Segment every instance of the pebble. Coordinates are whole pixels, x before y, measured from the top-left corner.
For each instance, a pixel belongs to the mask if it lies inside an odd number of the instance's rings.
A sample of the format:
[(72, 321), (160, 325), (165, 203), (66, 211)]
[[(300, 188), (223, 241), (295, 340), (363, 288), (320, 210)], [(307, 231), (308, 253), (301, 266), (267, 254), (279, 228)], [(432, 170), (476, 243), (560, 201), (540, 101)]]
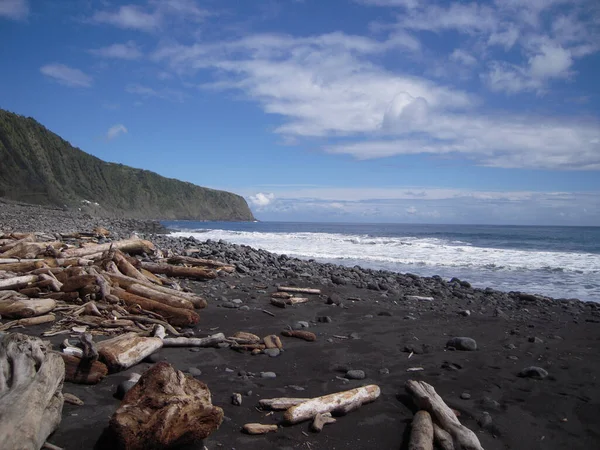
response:
[(250, 307), (246, 305), (244, 305), (240, 307), (239, 310), (242, 311), (249, 311), (250, 309)]
[(334, 305), (338, 305), (338, 306), (342, 303), (342, 299), (341, 298), (338, 294), (334, 293), (330, 294), (327, 299), (327, 304)]
[(195, 367), (191, 367), (189, 368), (188, 368), (187, 372), (194, 377), (197, 377), (202, 375), (202, 371), (199, 369)]
[(484, 411), (480, 417), (478, 419), (478, 424), (483, 428), (489, 428), (492, 424), (492, 418), (488, 411)]
[(354, 332), (350, 334), (349, 337), (353, 339), (360, 339), (360, 335), (358, 333)]
[(532, 343), (538, 343), (536, 344), (544, 343), (544, 341), (540, 338), (532, 336), (528, 338), (528, 341)]
[(514, 344), (510, 343), (505, 345), (505, 348), (509, 350), (513, 350), (517, 348)]
[(392, 315), (393, 314), (388, 311), (382, 311), (378, 313), (378, 316), (384, 316), (391, 317)]
[(366, 373), (362, 370), (348, 370), (345, 375), (348, 379), (362, 380), (362, 379), (366, 378)]
[(241, 299), (237, 298), (231, 301), (232, 303), (240, 305), (244, 303), (243, 302)]
[(384, 375), (386, 375), (390, 373), (389, 369), (387, 368), (383, 368), (379, 369), (379, 374)]
[(451, 339), (446, 343), (446, 347), (464, 351), (473, 351), (477, 350), (477, 344), (475, 340), (471, 338), (467, 337), (456, 337)]
[(261, 378), (267, 379), (271, 379), (276, 378), (276, 373), (274, 372), (261, 372), (260, 374)]
[(544, 369), (536, 366), (531, 366), (522, 370), (518, 375), (520, 377), (531, 378), (540, 380), (545, 378), (548, 376), (548, 372)]
[(471, 398), (471, 394), (467, 393), (468, 392), (463, 392), (460, 396), (461, 399), (465, 400), (469, 400)]
[(320, 316), (316, 318), (319, 323), (330, 323), (332, 322), (332, 318), (329, 316)]
[(265, 349), (264, 348), (263, 353), (271, 357), (276, 357), (280, 355), (280, 349), (276, 348), (268, 348), (270, 349)]
[(231, 397), (232, 404), (236, 406), (241, 406), (242, 404), (242, 395), (239, 393), (233, 393)]
[(294, 324), (292, 327), (294, 330), (297, 330), (305, 328), (309, 328), (310, 324), (306, 321), (299, 321), (295, 323)]
[(486, 396), (481, 399), (481, 405), (483, 409), (500, 410), (501, 408), (501, 404), (497, 401), (491, 398)]
[(237, 304), (232, 302), (225, 302), (218, 306), (221, 306), (225, 308), (234, 309), (240, 308), (238, 307), (241, 306)]
[(458, 313), (458, 314), (462, 316), (467, 317), (471, 315), (471, 314), (470, 310), (463, 310)]

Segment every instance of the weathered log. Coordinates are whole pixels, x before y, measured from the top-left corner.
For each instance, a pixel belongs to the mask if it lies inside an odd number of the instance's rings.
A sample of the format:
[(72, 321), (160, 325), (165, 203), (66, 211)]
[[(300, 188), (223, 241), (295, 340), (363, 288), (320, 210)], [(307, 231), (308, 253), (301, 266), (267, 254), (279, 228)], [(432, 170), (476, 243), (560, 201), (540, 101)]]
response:
[(438, 425), (433, 422), (434, 437), (434, 441), (436, 445), (440, 450), (455, 450), (455, 448), (452, 436)]
[(155, 324), (161, 325), (171, 334), (175, 336), (181, 336), (181, 334), (167, 322), (157, 319), (149, 317), (136, 315), (130, 315), (132, 314), (121, 317), (124, 319), (129, 319), (135, 321), (136, 323), (140, 323)]
[(98, 271), (95, 267), (92, 267), (87, 270), (91, 275), (95, 276), (95, 282), (100, 288), (99, 295), (100, 293), (99, 300), (106, 298), (111, 292), (111, 286), (109, 281), (102, 275)]
[(96, 279), (95, 275), (85, 274), (86, 275), (75, 276), (67, 278), (63, 283), (61, 290), (63, 292), (71, 292), (76, 291), (91, 284), (95, 283)]
[(65, 368), (65, 379), (66, 381), (78, 384), (97, 384), (108, 375), (108, 369), (106, 365), (99, 361), (87, 361), (75, 356), (61, 353)]
[[(0, 258), (0, 264), (8, 264), (19, 263), (23, 262), (21, 258)], [(43, 261), (45, 260), (41, 258), (39, 259), (28, 259), (27, 262), (36, 262)]]
[(185, 337), (167, 338), (163, 338), (163, 347), (209, 347), (225, 341), (225, 335), (222, 333), (218, 333), (204, 338), (189, 338)]
[(51, 271), (47, 274), (39, 274), (40, 281), (36, 283), (31, 284), (31, 288), (32, 287), (46, 288), (47, 287), (56, 292), (59, 292), (61, 289), (63, 284), (56, 279), (56, 278)]
[(132, 293), (164, 304), (173, 307), (194, 310), (194, 304), (190, 301), (186, 299), (158, 291), (144, 285), (138, 284), (131, 284), (125, 288), (126, 290)]
[(111, 372), (115, 372), (126, 369), (138, 363), (146, 357), (162, 347), (163, 343), (162, 339), (155, 337), (140, 337), (135, 333), (131, 332), (97, 343), (97, 348), (101, 358), (107, 365)]
[(13, 290), (22, 288), (26, 287), (29, 283), (33, 283), (39, 280), (38, 275), (26, 275), (4, 279), (0, 279), (0, 290)]
[(223, 262), (200, 258), (195, 258), (187, 256), (178, 256), (178, 255), (166, 259), (166, 262), (170, 264), (185, 264), (193, 266), (201, 266), (215, 268), (232, 274), (235, 270), (235, 266)]
[(44, 261), (48, 266), (53, 268), (73, 266), (90, 266), (95, 262), (89, 258), (45, 258)]
[(48, 247), (53, 248), (56, 246), (58, 247), (63, 244), (57, 241), (55, 242), (20, 242), (16, 245), (10, 249), (2, 253), (2, 257), (7, 258), (13, 257), (24, 259), (33, 259), (40, 255), (45, 253)]
[(202, 440), (218, 429), (223, 419), (223, 409), (212, 405), (210, 391), (204, 383), (177, 370), (165, 362), (159, 362), (144, 373), (135, 385), (125, 396), (120, 406), (111, 418), (109, 426), (121, 447), (130, 450), (161, 449), (190, 444)]
[(266, 348), (275, 348), (282, 349), (283, 347), (282, 343), (279, 337), (275, 335), (268, 335), (263, 338), (263, 342), (264, 342)]
[(128, 239), (109, 243), (88, 245), (84, 247), (67, 249), (61, 252), (60, 256), (64, 258), (81, 257), (97, 253), (101, 253), (111, 249), (118, 249), (124, 252), (133, 254), (138, 253), (144, 253), (151, 254), (155, 252), (156, 248), (152, 243), (146, 240), (138, 239)]
[(79, 292), (52, 292), (50, 293), (41, 294), (40, 297), (41, 298), (59, 300), (67, 302), (73, 302), (79, 298)]
[(56, 302), (52, 299), (31, 299), (28, 297), (15, 291), (0, 291), (0, 316), (9, 318), (18, 319), (36, 316), (43, 315), (53, 310), (56, 306)]
[(175, 266), (166, 264), (159, 264), (147, 262), (141, 262), (141, 267), (155, 274), (163, 274), (172, 277), (191, 278), (201, 280), (213, 279), (217, 277), (217, 273), (213, 270), (209, 270), (196, 267)]
[(320, 289), (306, 288), (294, 287), (284, 286), (280, 286), (276, 289), (281, 292), (298, 293), (310, 294), (314, 294), (316, 295), (321, 294), (321, 293)]
[(432, 386), (422, 381), (408, 380), (405, 385), (405, 389), (412, 397), (416, 405), (421, 409), (428, 411), (435, 422), (452, 436), (455, 443), (461, 448), (468, 450), (483, 450), (483, 449), (475, 433), (462, 425), (454, 413), (445, 403)]
[(408, 450), (433, 450), (433, 445), (434, 433), (432, 420), (430, 414), (424, 410), (420, 410), (415, 415), (412, 422), (409, 444), (408, 445)]
[(79, 337), (81, 344), (83, 348), (83, 355), (82, 360), (86, 362), (96, 361), (99, 357), (99, 353), (96, 345), (91, 334), (89, 333), (82, 333)]
[(147, 281), (149, 281), (154, 284), (161, 286), (163, 284), (163, 280), (157, 276), (147, 270), (142, 268), (141, 270), (140, 268), (140, 273), (141, 273), (146, 277)]
[(24, 243), (34, 242), (36, 238), (33, 234), (28, 234), (17, 239), (14, 235), (11, 239), (3, 240), (0, 248), (0, 254), (4, 253), (18, 245)]
[(381, 391), (377, 385), (369, 385), (346, 391), (331, 394), (311, 399), (290, 408), (284, 413), (284, 420), (292, 425), (313, 418), (318, 414), (330, 412), (334, 412), (350, 404), (357, 403), (362, 404), (373, 401), (379, 397)]
[(324, 414), (317, 414), (314, 419), (311, 425), (311, 430), (315, 432), (321, 432), (325, 424), (331, 424), (336, 422), (336, 419), (332, 417), (331, 413), (326, 413)]
[(133, 264), (131, 264), (123, 254), (123, 253), (117, 250), (113, 256), (113, 260), (117, 265), (119, 271), (125, 275), (138, 280), (143, 281), (148, 281), (146, 277), (136, 269)]
[(282, 335), (288, 337), (295, 337), (307, 341), (311, 342), (316, 341), (317, 338), (315, 334), (311, 332), (299, 330), (285, 330), (281, 332)]
[(260, 342), (261, 341), (260, 337), (254, 334), (240, 331), (229, 337), (229, 339), (233, 340), (239, 344), (256, 344)]
[(8, 271), (20, 273), (25, 272), (29, 272), (33, 270), (45, 267), (46, 265), (44, 261), (38, 261), (28, 261), (18, 262), (14, 263), (0, 264), (0, 271)]
[(63, 362), (60, 356), (50, 350), (48, 346), (38, 338), (16, 333), (0, 336), (0, 418), (1, 448), (11, 449), (36, 450), (40, 449), (48, 437), (59, 425), (62, 417), (63, 399), (62, 390), (65, 372)]
[(276, 293), (272, 293), (271, 296), (273, 298), (284, 299), (288, 299), (293, 295), (287, 292), (274, 292)]
[(35, 287), (27, 287), (29, 288), (25, 288), (19, 289), (19, 293), (31, 298), (35, 298), (39, 296), (42, 292), (41, 288)]
[(290, 297), (287, 301), (288, 304), (292, 305), (304, 303), (306, 303), (310, 300), (308, 298), (300, 297)]
[(295, 406), (305, 402), (312, 399), (308, 398), (289, 398), (283, 397), (281, 398), (263, 399), (259, 400), (259, 406), (264, 409), (267, 409), (277, 411), (287, 410), (293, 406)]
[(247, 423), (243, 426), (243, 430), (248, 434), (253, 435), (260, 435), (265, 434), (271, 432), (276, 432), (278, 428), (278, 425), (274, 424)]
[(38, 325), (52, 322), (56, 319), (54, 314), (48, 314), (35, 317), (32, 317), (11, 321), (4, 324), (0, 325), (0, 331), (6, 331), (14, 327), (21, 327)]
[(142, 309), (154, 312), (160, 315), (168, 322), (176, 326), (192, 326), (198, 323), (200, 319), (199, 315), (194, 310), (170, 306), (126, 291), (120, 288), (113, 288), (112, 293), (125, 302), (126, 305), (131, 306), (139, 305)]

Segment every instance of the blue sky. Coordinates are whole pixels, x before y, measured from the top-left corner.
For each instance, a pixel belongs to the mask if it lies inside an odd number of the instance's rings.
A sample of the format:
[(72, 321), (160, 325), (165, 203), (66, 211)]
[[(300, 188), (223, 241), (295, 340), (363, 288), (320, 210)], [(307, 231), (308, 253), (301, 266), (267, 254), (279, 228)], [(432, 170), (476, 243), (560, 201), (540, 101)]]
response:
[(593, 0), (503, 0), (491, 1), (375, 0), (244, 0), (145, 0), (141, 1), (69, 0), (58, 2), (36, 0), (0, 0), (0, 107), (34, 118), (78, 147), (101, 158), (146, 169), (208, 187), (230, 190), (244, 195), (260, 220), (600, 225), (600, 3)]

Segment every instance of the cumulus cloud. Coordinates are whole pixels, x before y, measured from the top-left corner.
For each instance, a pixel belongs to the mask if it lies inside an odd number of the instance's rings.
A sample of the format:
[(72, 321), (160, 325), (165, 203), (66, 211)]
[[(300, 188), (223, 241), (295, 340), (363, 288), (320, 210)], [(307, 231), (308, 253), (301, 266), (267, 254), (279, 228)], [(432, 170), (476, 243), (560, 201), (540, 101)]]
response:
[(5, 18), (16, 20), (22, 20), (28, 17), (29, 11), (29, 4), (27, 0), (0, 0), (0, 18), (4, 17)]
[(134, 41), (129, 41), (123, 44), (118, 43), (105, 47), (97, 49), (90, 50), (90, 53), (102, 57), (115, 59), (134, 60), (140, 59), (143, 55), (141, 51), (137, 45)]
[(126, 29), (131, 29), (143, 31), (151, 31), (157, 29), (160, 24), (160, 17), (156, 14), (145, 12), (141, 7), (134, 5), (123, 5), (116, 10), (111, 12), (107, 11), (99, 11), (94, 14), (92, 18), (94, 22), (107, 24)]
[(264, 193), (260, 192), (256, 194), (248, 197), (248, 198), (252, 205), (260, 208), (265, 207), (270, 204), (275, 200), (275, 195), (272, 193)]
[(93, 81), (92, 77), (86, 74), (80, 70), (75, 68), (72, 68), (63, 64), (55, 63), (45, 65), (40, 68), (41, 73), (60, 83), (61, 84), (72, 87), (90, 87)]
[(106, 139), (108, 140), (112, 140), (119, 136), (120, 135), (128, 133), (128, 131), (126, 127), (122, 124), (117, 124), (112, 126), (108, 129), (108, 130), (106, 134)]

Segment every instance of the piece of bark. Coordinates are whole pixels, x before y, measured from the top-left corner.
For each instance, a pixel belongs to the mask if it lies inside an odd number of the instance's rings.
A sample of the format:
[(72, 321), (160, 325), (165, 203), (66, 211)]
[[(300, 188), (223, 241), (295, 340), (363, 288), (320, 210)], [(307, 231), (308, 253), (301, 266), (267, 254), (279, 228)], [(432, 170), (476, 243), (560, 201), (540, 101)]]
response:
[(213, 270), (209, 270), (196, 267), (190, 267), (176, 266), (165, 264), (159, 264), (147, 262), (141, 262), (141, 267), (155, 274), (163, 274), (172, 277), (191, 278), (201, 280), (213, 279), (217, 277), (217, 273)]
[(253, 435), (259, 435), (266, 434), (270, 432), (276, 432), (278, 428), (278, 425), (272, 424), (248, 423), (243, 426), (243, 430), (248, 434)]
[(24, 275), (22, 276), (13, 277), (5, 279), (0, 279), (0, 290), (13, 290), (22, 288), (26, 287), (30, 283), (34, 283), (40, 278), (36, 275)]
[(284, 397), (280, 398), (264, 399), (259, 400), (259, 406), (264, 409), (267, 409), (277, 411), (286, 410), (292, 407), (300, 404), (306, 401), (311, 400), (310, 398), (291, 398)]
[(316, 341), (317, 338), (315, 334), (311, 332), (299, 330), (285, 330), (281, 332), (282, 335), (288, 337), (293, 337), (305, 340), (311, 342)]
[(20, 319), (16, 320), (0, 325), (0, 331), (6, 331), (14, 327), (21, 327), (38, 325), (52, 322), (56, 319), (54, 314), (47, 314), (39, 316)]
[(155, 252), (156, 248), (150, 241), (139, 239), (127, 239), (124, 240), (101, 244), (88, 245), (84, 247), (67, 249), (61, 252), (60, 256), (64, 258), (81, 257), (107, 251), (111, 249), (118, 249), (124, 252), (133, 254), (140, 253), (144, 253), (151, 254)]
[(293, 287), (285, 286), (280, 286), (276, 289), (281, 292), (297, 293), (312, 294), (313, 294), (317, 295), (321, 293), (320, 289), (308, 288)]
[(163, 338), (163, 347), (209, 347), (225, 341), (225, 335), (222, 333), (218, 333), (204, 338), (189, 338), (185, 337), (167, 338)]
[(64, 398), (64, 402), (67, 403), (77, 406), (83, 406), (84, 402), (78, 397), (72, 394), (68, 393), (63, 393)]
[(452, 436), (455, 443), (462, 448), (466, 450), (483, 450), (483, 449), (475, 433), (462, 425), (454, 413), (445, 403), (432, 386), (422, 381), (408, 380), (405, 385), (406, 391), (412, 396), (413, 400), (418, 407), (429, 412), (435, 422)]
[(65, 372), (63, 361), (59, 355), (51, 351), (49, 346), (38, 338), (16, 333), (11, 333), (0, 337), (0, 414), (0, 426), (1, 446), (6, 449), (39, 450), (47, 438), (59, 425), (62, 417), (63, 399), (62, 390)]
[(358, 402), (362, 404), (373, 401), (378, 398), (381, 392), (377, 385), (369, 385), (361, 387), (310, 399), (295, 406), (290, 407), (284, 414), (284, 420), (288, 423), (293, 424), (314, 418), (317, 414), (321, 414), (334, 411), (344, 407), (346, 405)]
[(200, 258), (195, 258), (187, 256), (181, 256), (177, 255), (169, 258), (165, 261), (171, 264), (185, 264), (193, 266), (201, 266), (215, 268), (224, 271), (228, 273), (233, 273), (235, 270), (235, 266), (223, 262)]
[(408, 446), (408, 450), (433, 450), (434, 433), (432, 420), (430, 414), (424, 410), (420, 410), (415, 415), (412, 422), (410, 434), (410, 438)]
[(266, 348), (275, 348), (282, 349), (283, 347), (282, 343), (279, 337), (275, 335), (268, 335), (263, 338), (263, 342), (264, 342)]
[(321, 432), (325, 424), (331, 424), (336, 422), (336, 419), (331, 416), (331, 413), (325, 413), (323, 414), (318, 414), (315, 416), (311, 425), (311, 430), (315, 432)]
[(115, 372), (126, 369), (138, 363), (151, 354), (160, 349), (163, 345), (162, 339), (155, 337), (140, 337), (135, 333), (131, 332), (110, 339), (99, 342), (96, 345), (101, 358), (107, 365), (111, 372)]
[(93, 385), (98, 383), (108, 375), (108, 367), (103, 363), (99, 361), (85, 361), (78, 357), (71, 355), (61, 353), (65, 368), (65, 380), (72, 383)]
[(4, 264), (0, 264), (0, 271), (8, 271), (20, 273), (25, 272), (30, 272), (30, 271), (45, 267), (46, 265), (44, 261), (23, 261), (21, 262)]
[(438, 425), (433, 422), (434, 437), (434, 441), (437, 447), (441, 450), (456, 450), (454, 445), (452, 436)]
[(28, 297), (15, 291), (0, 291), (0, 316), (8, 318), (17, 319), (27, 318), (37, 316), (44, 315), (52, 311), (56, 306), (56, 301), (52, 299), (31, 299)]
[(139, 305), (142, 309), (154, 312), (158, 314), (171, 324), (177, 326), (192, 326), (197, 324), (201, 317), (193, 310), (174, 307), (128, 292), (120, 288), (113, 288), (112, 293), (122, 300), (126, 305), (131, 306)]
[(163, 449), (191, 444), (206, 438), (219, 427), (223, 419), (223, 409), (212, 404), (210, 391), (204, 383), (177, 370), (165, 362), (159, 362), (146, 371), (132, 389), (127, 392), (120, 406), (111, 418), (109, 426), (121, 447), (130, 450)]

